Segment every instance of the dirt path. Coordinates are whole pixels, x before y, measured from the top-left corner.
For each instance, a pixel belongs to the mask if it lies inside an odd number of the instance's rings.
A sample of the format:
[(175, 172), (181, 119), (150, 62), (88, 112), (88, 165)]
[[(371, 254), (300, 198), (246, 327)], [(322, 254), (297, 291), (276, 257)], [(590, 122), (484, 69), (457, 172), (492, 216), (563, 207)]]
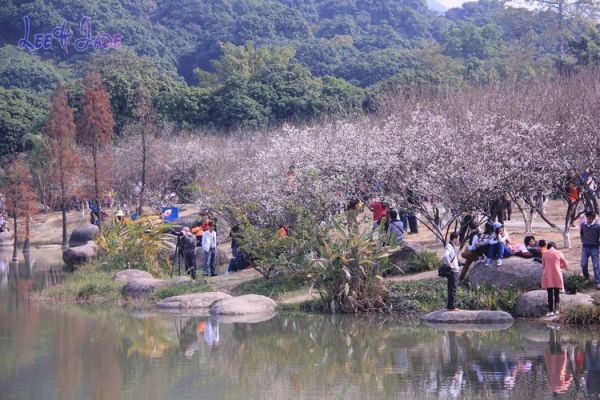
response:
[(207, 279), (213, 290), (230, 294), (234, 288), (245, 282), (247, 282), (261, 277), (260, 273), (253, 269), (247, 269), (242, 271), (230, 274), (225, 274), (207, 278)]

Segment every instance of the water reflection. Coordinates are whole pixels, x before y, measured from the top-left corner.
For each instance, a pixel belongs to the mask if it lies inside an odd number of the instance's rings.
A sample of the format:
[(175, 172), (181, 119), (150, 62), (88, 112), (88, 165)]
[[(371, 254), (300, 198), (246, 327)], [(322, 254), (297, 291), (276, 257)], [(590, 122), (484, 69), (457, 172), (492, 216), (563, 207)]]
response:
[(167, 398), (262, 399), (320, 399), (531, 398), (597, 398), (600, 394), (600, 334), (595, 331), (567, 329), (535, 324), (520, 324), (504, 329), (471, 331), (465, 327), (432, 328), (406, 325), (394, 319), (309, 315), (281, 315), (249, 319), (172, 315), (112, 308), (90, 307), (41, 307), (28, 304), (30, 291), (60, 282), (62, 271), (46, 264), (43, 255), (32, 248), (30, 255), (13, 264), (0, 250), (0, 399), (158, 399)]
[[(224, 322), (210, 317), (187, 317), (149, 313), (131, 313), (119, 308), (41, 308), (28, 306), (14, 312), (0, 312), (0, 398), (110, 399), (119, 398), (197, 398), (201, 392), (205, 398), (247, 399), (328, 398), (369, 399), (405, 398), (536, 398), (597, 396), (600, 383), (599, 338), (597, 332), (553, 329), (542, 325), (519, 325), (497, 332), (445, 331), (400, 324), (396, 321), (308, 315), (279, 315), (268, 321), (253, 324)], [(43, 381), (44, 385), (30, 384)]]

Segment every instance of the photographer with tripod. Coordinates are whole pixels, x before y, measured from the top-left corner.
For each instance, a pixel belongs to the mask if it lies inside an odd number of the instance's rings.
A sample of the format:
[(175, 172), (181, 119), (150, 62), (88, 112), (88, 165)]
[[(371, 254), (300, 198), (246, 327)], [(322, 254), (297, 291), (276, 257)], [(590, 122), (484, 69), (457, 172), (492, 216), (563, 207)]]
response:
[(196, 241), (197, 243), (196, 237), (190, 230), (188, 227), (184, 227), (181, 231), (181, 235), (180, 239), (182, 242), (181, 246), (185, 261), (186, 269), (186, 273), (191, 276), (195, 281), (196, 277)]

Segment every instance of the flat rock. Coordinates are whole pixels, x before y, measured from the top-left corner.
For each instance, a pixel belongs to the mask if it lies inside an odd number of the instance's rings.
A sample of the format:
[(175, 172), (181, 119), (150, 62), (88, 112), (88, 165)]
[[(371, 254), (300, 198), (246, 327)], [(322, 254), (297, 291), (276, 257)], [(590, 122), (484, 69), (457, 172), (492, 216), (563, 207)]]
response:
[(127, 282), (134, 279), (138, 279), (142, 278), (145, 279), (154, 277), (148, 272), (136, 269), (128, 269), (126, 270), (119, 271), (114, 274), (113, 279), (115, 281), (123, 282)]
[(209, 310), (211, 315), (220, 315), (224, 316), (231, 315), (266, 314), (271, 314), (275, 312), (277, 305), (275, 301), (265, 296), (250, 294), (218, 301), (212, 304)]
[(502, 311), (474, 310), (465, 310), (455, 311), (439, 310), (428, 314), (422, 318), (422, 321), (427, 323), (458, 324), (479, 324), (483, 323), (488, 324), (499, 324), (513, 322), (514, 318), (509, 313)]
[(138, 278), (130, 280), (123, 288), (122, 292), (125, 297), (134, 297), (132, 298), (148, 297), (154, 293), (157, 289), (170, 286), (187, 283), (190, 281), (190, 277), (178, 277), (173, 279)]
[(91, 224), (87, 224), (82, 226), (75, 228), (71, 233), (69, 240), (69, 246), (72, 247), (84, 246), (90, 241), (94, 240), (100, 233), (99, 228), (95, 225)]
[(157, 303), (157, 308), (168, 309), (208, 308), (216, 301), (231, 298), (233, 297), (231, 295), (219, 292), (206, 292), (204, 293), (195, 293), (179, 295), (167, 298), (164, 299)]
[[(548, 311), (548, 305), (547, 290), (535, 290), (521, 294), (517, 301), (516, 310), (517, 317), (525, 317), (536, 318), (545, 316)], [(573, 294), (575, 295), (560, 294), (560, 303), (562, 308), (575, 305), (592, 305), (593, 299), (590, 295), (579, 293)]]
[(69, 266), (73, 267), (84, 263), (96, 256), (98, 248), (94, 241), (89, 241), (86, 245), (75, 247), (71, 247), (63, 251), (63, 261)]
[[(541, 286), (542, 273), (543, 271), (541, 263), (533, 261), (532, 259), (525, 259), (518, 257), (511, 257), (503, 260), (503, 264), (499, 267), (495, 261), (487, 267), (483, 261), (473, 264), (470, 269), (467, 276), (472, 286), (490, 286), (503, 289), (507, 289), (511, 286), (518, 289), (526, 291), (539, 289)], [(567, 275), (563, 274), (565, 280)]]

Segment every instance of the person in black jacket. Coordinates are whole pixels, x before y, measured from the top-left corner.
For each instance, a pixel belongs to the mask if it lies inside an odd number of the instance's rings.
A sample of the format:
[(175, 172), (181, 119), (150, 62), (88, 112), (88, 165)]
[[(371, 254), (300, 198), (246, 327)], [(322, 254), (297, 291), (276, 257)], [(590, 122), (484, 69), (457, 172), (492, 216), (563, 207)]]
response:
[(186, 269), (186, 273), (191, 276), (195, 281), (196, 277), (196, 251), (197, 241), (196, 236), (192, 233), (188, 227), (184, 227), (181, 231), (182, 235), (183, 247), (183, 254), (185, 259)]
[(586, 223), (581, 226), (580, 235), (582, 243), (582, 253), (581, 262), (582, 272), (586, 280), (589, 279), (588, 265), (588, 261), (591, 256), (594, 273), (596, 288), (600, 290), (600, 262), (599, 258), (600, 236), (600, 225), (595, 222), (596, 217), (595, 213), (588, 211), (586, 214)]

